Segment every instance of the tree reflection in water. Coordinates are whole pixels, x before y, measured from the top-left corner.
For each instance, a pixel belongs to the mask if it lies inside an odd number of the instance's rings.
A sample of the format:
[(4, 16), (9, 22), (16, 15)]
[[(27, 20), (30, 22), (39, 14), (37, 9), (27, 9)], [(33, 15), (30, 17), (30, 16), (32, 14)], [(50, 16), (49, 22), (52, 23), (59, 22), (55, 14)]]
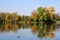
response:
[(0, 25), (0, 32), (4, 32), (4, 31), (8, 32), (11, 31), (16, 32), (17, 30), (23, 28), (21, 29), (30, 28), (32, 32), (32, 33), (37, 34), (37, 37), (42, 38), (54, 38), (54, 34), (55, 30), (56, 29), (60, 28), (59, 25), (58, 25), (54, 23), (55, 24), (49, 24), (41, 23), (37, 23), (33, 24), (35, 23), (31, 24), (27, 24), (23, 23), (22, 24), (18, 24), (14, 23), (16, 24), (10, 23), (6, 23), (8, 24)]

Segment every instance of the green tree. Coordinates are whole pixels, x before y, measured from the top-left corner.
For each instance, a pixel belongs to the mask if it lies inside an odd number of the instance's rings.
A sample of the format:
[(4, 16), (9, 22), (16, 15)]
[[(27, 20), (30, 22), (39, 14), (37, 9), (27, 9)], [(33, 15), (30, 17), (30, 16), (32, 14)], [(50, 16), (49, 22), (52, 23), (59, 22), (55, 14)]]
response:
[(47, 11), (46, 13), (47, 9), (48, 8), (40, 7), (37, 9), (38, 15), (38, 20), (41, 21), (47, 20)]

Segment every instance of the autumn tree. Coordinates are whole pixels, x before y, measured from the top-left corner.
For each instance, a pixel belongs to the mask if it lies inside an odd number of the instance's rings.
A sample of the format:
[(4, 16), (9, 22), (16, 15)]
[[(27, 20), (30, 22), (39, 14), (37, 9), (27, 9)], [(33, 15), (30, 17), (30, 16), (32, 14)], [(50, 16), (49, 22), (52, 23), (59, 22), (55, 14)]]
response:
[(37, 15), (38, 17), (37, 12), (38, 11), (33, 11), (31, 17), (30, 15), (31, 20), (35, 21), (36, 23), (37, 19)]

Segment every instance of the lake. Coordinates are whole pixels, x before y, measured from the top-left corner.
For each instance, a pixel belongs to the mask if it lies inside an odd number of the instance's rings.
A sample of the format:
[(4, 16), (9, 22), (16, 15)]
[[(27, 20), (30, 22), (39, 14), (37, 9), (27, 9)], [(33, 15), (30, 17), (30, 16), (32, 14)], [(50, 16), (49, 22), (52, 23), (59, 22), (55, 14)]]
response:
[(10, 24), (0, 25), (0, 40), (60, 40), (60, 25), (58, 24), (53, 23), (55, 24), (49, 24), (41, 23), (38, 23), (34, 24)]

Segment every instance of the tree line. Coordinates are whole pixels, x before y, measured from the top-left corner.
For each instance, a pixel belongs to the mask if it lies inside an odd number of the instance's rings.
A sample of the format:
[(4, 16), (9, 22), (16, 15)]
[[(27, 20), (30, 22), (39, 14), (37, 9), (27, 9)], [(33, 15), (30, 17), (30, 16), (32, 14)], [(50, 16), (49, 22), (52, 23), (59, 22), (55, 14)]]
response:
[(31, 15), (29, 16), (21, 15), (23, 16), (18, 15), (16, 12), (10, 13), (8, 13), (0, 12), (0, 24), (13, 23), (20, 23), (18, 24), (23, 23), (33, 23), (38, 22), (36, 23), (42, 22), (49, 23), (53, 23), (59, 20), (60, 20), (60, 17), (57, 13), (57, 16), (54, 8), (55, 7), (38, 7), (37, 10), (32, 11)]

